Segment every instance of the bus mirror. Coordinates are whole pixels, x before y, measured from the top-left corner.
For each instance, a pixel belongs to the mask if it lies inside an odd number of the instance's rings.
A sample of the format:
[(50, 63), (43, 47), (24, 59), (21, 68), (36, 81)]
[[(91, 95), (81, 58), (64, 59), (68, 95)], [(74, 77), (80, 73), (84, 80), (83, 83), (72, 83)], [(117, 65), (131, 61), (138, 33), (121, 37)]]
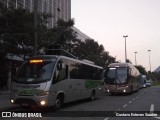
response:
[(62, 61), (59, 61), (57, 65), (57, 70), (61, 70), (62, 68)]
[(131, 69), (128, 69), (129, 75), (130, 77), (131, 73)]

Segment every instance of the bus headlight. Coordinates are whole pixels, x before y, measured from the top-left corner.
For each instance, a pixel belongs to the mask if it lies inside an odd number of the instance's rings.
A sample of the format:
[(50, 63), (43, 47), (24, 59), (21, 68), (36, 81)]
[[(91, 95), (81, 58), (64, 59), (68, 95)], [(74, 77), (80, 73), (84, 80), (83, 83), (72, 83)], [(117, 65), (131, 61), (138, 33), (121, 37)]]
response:
[(14, 100), (12, 99), (9, 101), (12, 103), (14, 103)]
[(126, 91), (127, 90), (123, 90), (124, 94)]
[(45, 102), (47, 101), (43, 100), (39, 102), (41, 103), (40, 104), (43, 106), (47, 103)]
[(110, 92), (108, 88), (107, 91), (108, 92)]

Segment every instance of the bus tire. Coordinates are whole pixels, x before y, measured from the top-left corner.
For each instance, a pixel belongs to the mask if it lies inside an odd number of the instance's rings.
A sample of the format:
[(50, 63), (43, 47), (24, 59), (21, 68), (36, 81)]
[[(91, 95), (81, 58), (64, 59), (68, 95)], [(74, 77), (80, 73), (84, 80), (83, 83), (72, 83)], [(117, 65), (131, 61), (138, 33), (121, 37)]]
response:
[(93, 101), (95, 100), (95, 97), (96, 93), (94, 89), (91, 94), (91, 99), (90, 97), (91, 101)]
[(55, 110), (59, 110), (62, 106), (64, 101), (64, 96), (65, 95), (62, 94), (58, 95), (55, 103), (55, 108), (54, 106)]

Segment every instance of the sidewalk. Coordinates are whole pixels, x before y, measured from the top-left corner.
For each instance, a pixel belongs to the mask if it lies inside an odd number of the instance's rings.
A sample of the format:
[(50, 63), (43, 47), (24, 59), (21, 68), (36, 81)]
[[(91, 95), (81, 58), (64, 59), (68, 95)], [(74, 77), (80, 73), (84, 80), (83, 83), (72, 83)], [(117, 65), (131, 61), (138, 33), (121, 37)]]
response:
[(9, 94), (9, 90), (5, 89), (0, 89), (0, 95), (5, 94)]
[(0, 111), (2, 111), (9, 108), (17, 107), (18, 106), (10, 103), (9, 94), (9, 90), (5, 89), (0, 89)]

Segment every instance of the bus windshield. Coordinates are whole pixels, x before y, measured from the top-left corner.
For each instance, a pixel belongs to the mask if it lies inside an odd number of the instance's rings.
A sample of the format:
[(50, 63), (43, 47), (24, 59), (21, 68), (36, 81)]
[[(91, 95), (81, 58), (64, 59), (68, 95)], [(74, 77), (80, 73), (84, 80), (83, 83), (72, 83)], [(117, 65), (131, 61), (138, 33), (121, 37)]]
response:
[(127, 68), (117, 67), (119, 68), (109, 68), (109, 70), (107, 76), (107, 82), (110, 84), (122, 84), (127, 82)]
[(50, 80), (53, 70), (53, 69), (55, 65), (56, 59), (52, 59), (52, 61), (50, 60), (41, 60), (37, 59), (39, 60), (29, 60), (23, 64), (19, 71), (18, 70), (16, 77), (12, 80), (19, 83), (29, 84), (32, 83), (36, 84), (35, 83), (45, 82), (49, 80)]

